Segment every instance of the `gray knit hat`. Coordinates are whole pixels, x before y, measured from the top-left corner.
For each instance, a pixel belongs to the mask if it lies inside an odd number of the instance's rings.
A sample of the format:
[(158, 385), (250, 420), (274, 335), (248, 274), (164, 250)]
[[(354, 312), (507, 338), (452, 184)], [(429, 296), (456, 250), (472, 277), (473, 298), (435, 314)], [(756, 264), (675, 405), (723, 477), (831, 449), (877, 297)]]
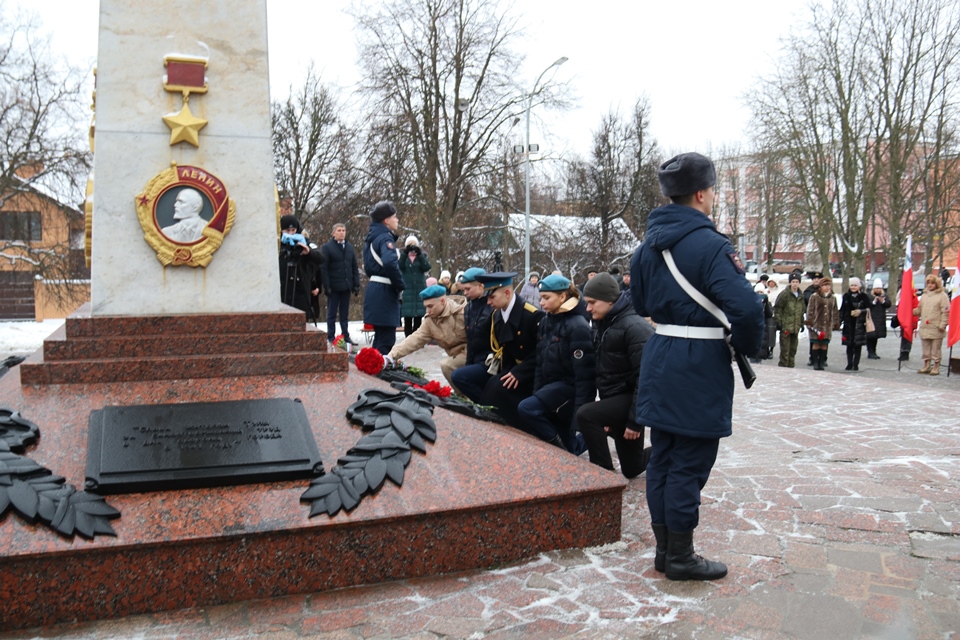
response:
[(613, 276), (605, 272), (601, 272), (596, 275), (585, 284), (583, 290), (584, 297), (589, 297), (598, 300), (609, 302), (616, 302), (619, 298), (621, 293), (619, 285)]

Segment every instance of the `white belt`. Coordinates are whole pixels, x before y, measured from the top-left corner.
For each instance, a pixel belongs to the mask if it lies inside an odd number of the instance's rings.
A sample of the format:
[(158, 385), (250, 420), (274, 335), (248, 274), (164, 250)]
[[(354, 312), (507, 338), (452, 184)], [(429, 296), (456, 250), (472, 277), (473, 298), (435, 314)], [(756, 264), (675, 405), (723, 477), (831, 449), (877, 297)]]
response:
[(393, 285), (392, 281), (388, 277), (374, 275), (369, 277), (369, 281), (389, 285)]
[(656, 327), (656, 333), (664, 336), (695, 339), (709, 339), (713, 340), (725, 338), (725, 329), (721, 327), (707, 327), (658, 324)]

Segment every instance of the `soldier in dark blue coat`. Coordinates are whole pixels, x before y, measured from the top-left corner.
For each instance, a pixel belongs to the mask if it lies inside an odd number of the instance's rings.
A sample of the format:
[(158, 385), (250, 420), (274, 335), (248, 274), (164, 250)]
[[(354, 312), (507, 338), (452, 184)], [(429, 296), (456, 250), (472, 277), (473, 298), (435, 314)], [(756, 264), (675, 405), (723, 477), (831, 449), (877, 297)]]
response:
[(381, 201), (371, 208), (371, 225), (363, 247), (364, 270), (369, 279), (366, 287), (363, 310), (363, 320), (374, 327), (374, 340), (372, 346), (385, 355), (389, 354), (396, 341), (396, 330), (400, 323), (400, 296), (404, 288), (404, 281), (399, 268), (395, 233), (399, 225), (396, 206), (390, 201)]
[(576, 438), (576, 413), (583, 405), (593, 401), (596, 396), (596, 375), (592, 335), (588, 323), (577, 310), (581, 292), (567, 279), (558, 275), (551, 275), (540, 281), (541, 308), (546, 314), (539, 326), (533, 394), (519, 403), (518, 410), (523, 430), (541, 439), (578, 455), (585, 449), (582, 438)]
[[(720, 438), (730, 436), (734, 382), (730, 346), (751, 357), (759, 350), (765, 324), (760, 300), (747, 281), (737, 253), (710, 220), (717, 174), (712, 162), (701, 154), (687, 153), (672, 158), (660, 167), (658, 175), (662, 191), (673, 203), (656, 209), (649, 215), (646, 239), (631, 259), (631, 294), (637, 314), (653, 319), (657, 331), (646, 344), (641, 365), (635, 422), (651, 429), (652, 454), (646, 470), (646, 494), (657, 545), (655, 567), (674, 580), (723, 578), (728, 570), (722, 563), (709, 561), (694, 553), (693, 532), (699, 521), (700, 494), (716, 460)], [(682, 288), (665, 263), (664, 251), (669, 249), (680, 273), (703, 295), (725, 314), (731, 326), (728, 345), (721, 323)]]
[(536, 365), (536, 350), (539, 326), (543, 313), (514, 293), (512, 287), (513, 279), (517, 274), (510, 271), (476, 275), (474, 279), (484, 285), (488, 303), (493, 309), (492, 322), (488, 323), (490, 353), (483, 364), (467, 365), (456, 370), (452, 376), (452, 382), (465, 395), (476, 403), (495, 407), (497, 412), (511, 426), (522, 428), (516, 405), (532, 394)]
[(464, 312), (464, 324), (467, 337), (467, 356), (466, 365), (484, 365), (486, 359), (490, 352), (490, 332), (489, 325), (493, 310), (487, 303), (486, 291), (483, 284), (476, 281), (476, 276), (485, 274), (485, 269), (473, 267), (466, 270), (458, 279), (458, 283), (467, 301), (467, 305)]

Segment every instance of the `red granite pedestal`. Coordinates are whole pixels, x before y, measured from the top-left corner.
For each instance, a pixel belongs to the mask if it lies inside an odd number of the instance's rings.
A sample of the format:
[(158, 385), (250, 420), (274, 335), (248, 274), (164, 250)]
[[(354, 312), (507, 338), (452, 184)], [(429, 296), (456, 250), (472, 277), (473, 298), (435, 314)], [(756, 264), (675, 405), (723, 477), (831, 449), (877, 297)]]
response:
[[(387, 483), (378, 494), (366, 497), (353, 512), (308, 518), (309, 505), (298, 500), (308, 481), (289, 481), (218, 488), (110, 496), (107, 500), (123, 514), (112, 523), (118, 537), (64, 539), (42, 525), (26, 523), (9, 511), (0, 521), (0, 629), (11, 630), (68, 621), (98, 619), (298, 593), (492, 566), (559, 548), (581, 547), (613, 542), (620, 538), (623, 478), (516, 431), (437, 409), (438, 441), (410, 461), (402, 488)], [(88, 414), (105, 406), (273, 398), (301, 398), (323, 460), (329, 470), (362, 434), (343, 417), (346, 408), (363, 388), (387, 386), (381, 381), (357, 372), (49, 385), (22, 384), (19, 366), (0, 379), (0, 404), (14, 408), (41, 427), (41, 440), (25, 454), (80, 488), (84, 480)]]
[(65, 384), (281, 374), (315, 373), (346, 370), (347, 354), (337, 349), (328, 349), (326, 333), (304, 323), (305, 313), (290, 307), (274, 312), (195, 315), (93, 317), (88, 302), (67, 318), (63, 326), (46, 339), (42, 349), (28, 358), (20, 367), (23, 384)]

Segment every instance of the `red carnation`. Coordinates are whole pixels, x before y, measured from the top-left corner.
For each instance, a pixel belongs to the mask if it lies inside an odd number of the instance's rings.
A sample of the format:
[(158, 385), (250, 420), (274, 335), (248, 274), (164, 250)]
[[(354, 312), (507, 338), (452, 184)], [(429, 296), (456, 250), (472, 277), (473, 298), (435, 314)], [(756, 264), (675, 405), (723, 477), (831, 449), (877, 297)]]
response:
[(440, 383), (434, 380), (430, 380), (425, 386), (421, 387), (428, 392), (432, 394), (437, 395), (441, 387)]
[(452, 393), (452, 388), (449, 386), (442, 386), (436, 393), (437, 396), (441, 398), (449, 398)]
[(382, 355), (377, 349), (370, 347), (364, 347), (357, 355), (355, 361), (357, 368), (362, 372), (372, 375), (377, 375), (382, 371), (384, 364), (384, 359)]

